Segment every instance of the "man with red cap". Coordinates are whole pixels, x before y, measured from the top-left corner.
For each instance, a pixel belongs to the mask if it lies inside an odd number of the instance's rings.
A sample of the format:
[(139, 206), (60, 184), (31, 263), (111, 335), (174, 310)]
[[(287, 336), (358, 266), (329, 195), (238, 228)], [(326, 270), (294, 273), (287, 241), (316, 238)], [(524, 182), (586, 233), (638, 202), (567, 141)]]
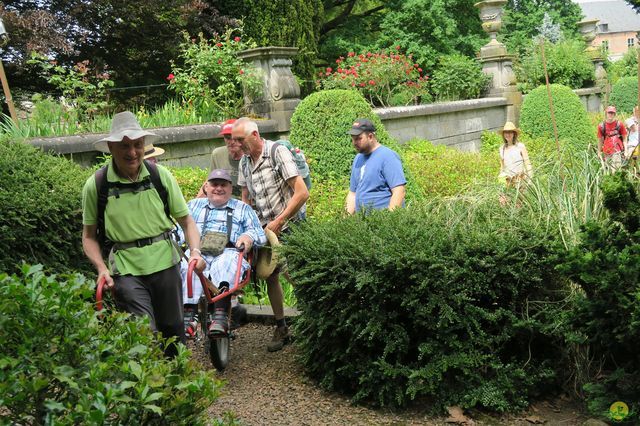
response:
[(598, 125), (598, 155), (602, 162), (610, 165), (614, 169), (619, 169), (622, 165), (627, 142), (627, 131), (624, 125), (616, 117), (616, 108), (613, 106), (608, 106), (605, 111), (606, 117), (605, 121)]
[[(241, 199), (241, 188), (237, 185), (239, 163), (243, 153), (240, 144), (232, 140), (231, 135), (231, 131), (236, 119), (229, 119), (224, 122), (222, 126), (221, 131), (218, 136), (224, 137), (225, 145), (215, 148), (211, 154), (211, 159), (210, 172), (219, 169), (223, 169), (230, 173), (232, 180), (232, 196), (237, 199)], [(197, 196), (201, 198), (205, 196), (202, 188)]]

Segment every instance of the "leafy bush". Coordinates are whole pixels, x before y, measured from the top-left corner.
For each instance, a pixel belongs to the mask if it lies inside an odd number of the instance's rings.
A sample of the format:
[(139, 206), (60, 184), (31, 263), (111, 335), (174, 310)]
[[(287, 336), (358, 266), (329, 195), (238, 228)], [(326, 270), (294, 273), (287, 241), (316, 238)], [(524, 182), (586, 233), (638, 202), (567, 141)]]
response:
[[(595, 72), (591, 60), (585, 52), (583, 42), (575, 40), (568, 40), (553, 44), (546, 41), (544, 47), (548, 76), (551, 83), (564, 85), (574, 89), (593, 86), (595, 79)], [(540, 43), (534, 43), (526, 55), (521, 58), (515, 69), (516, 76), (521, 90), (526, 93), (545, 83)]]
[(77, 270), (88, 267), (81, 245), (82, 216), (81, 211), (81, 192), (84, 182), (90, 173), (67, 159), (47, 154), (26, 144), (4, 140), (0, 142), (0, 244), (0, 271), (10, 272), (22, 260), (31, 263), (40, 263), (59, 271)]
[(421, 199), (427, 197), (456, 195), (475, 184), (485, 185), (490, 182), (495, 182), (495, 177), (499, 172), (499, 161), (496, 150), (492, 155), (464, 152), (441, 145), (435, 146), (428, 141), (420, 140), (413, 140), (403, 145), (400, 152), (404, 167), (411, 175), (413, 179), (411, 183), (417, 193), (412, 199)]
[(37, 65), (48, 82), (59, 90), (64, 98), (64, 103), (77, 114), (79, 120), (84, 121), (104, 112), (109, 107), (107, 90), (114, 85), (109, 71), (92, 69), (89, 59), (76, 63), (72, 68), (65, 67), (34, 52), (28, 63)]
[(162, 351), (149, 327), (147, 319), (133, 319), (125, 314), (107, 314), (101, 317), (87, 301), (93, 296), (93, 288), (80, 276), (45, 276), (39, 267), (24, 266), (21, 275), (0, 274), (0, 404), (0, 422), (30, 424), (207, 424), (207, 408), (217, 397), (220, 383), (203, 371), (197, 371), (190, 360), (190, 354), (181, 344), (178, 356), (172, 360), (165, 359)]
[(437, 67), (432, 74), (431, 86), (437, 100), (442, 101), (451, 101), (467, 99), (474, 99), (480, 97), (483, 92), (485, 92), (492, 77), (482, 72), (481, 66), (477, 60), (458, 54), (453, 54), (440, 57)]
[(608, 413), (608, 408), (614, 401), (623, 401), (630, 407), (631, 417), (626, 420), (637, 424), (640, 407), (640, 354), (637, 349), (640, 332), (638, 325), (640, 310), (638, 299), (640, 291), (640, 210), (637, 182), (631, 183), (623, 172), (605, 177), (602, 182), (603, 202), (610, 214), (610, 220), (597, 222), (593, 221), (584, 226), (580, 243), (567, 257), (559, 269), (579, 285), (582, 291), (578, 295), (572, 323), (574, 338), (577, 342), (588, 346), (591, 356), (587, 361), (593, 363), (585, 389), (590, 410), (596, 414)]
[(338, 178), (345, 176), (350, 176), (351, 166), (356, 153), (352, 145), (350, 136), (346, 134), (357, 118), (368, 118), (375, 124), (378, 140), (384, 145), (395, 147), (378, 116), (374, 114), (368, 102), (356, 90), (324, 90), (308, 96), (297, 106), (291, 120), (291, 128), (290, 139), (293, 144), (301, 148), (305, 153), (309, 162), (313, 179)]
[(183, 42), (180, 47), (180, 58), (183, 64), (179, 66), (172, 62), (172, 72), (167, 78), (170, 83), (169, 88), (184, 99), (188, 103), (196, 108), (200, 116), (206, 116), (214, 120), (223, 120), (227, 118), (240, 116), (244, 102), (243, 86), (249, 97), (256, 98), (262, 95), (262, 80), (255, 69), (249, 66), (236, 56), (238, 52), (250, 48), (255, 47), (255, 43), (248, 43), (242, 40), (240, 29), (233, 30), (229, 29), (222, 35), (217, 35), (209, 41), (201, 33), (197, 41), (185, 33)]
[[(578, 96), (568, 87), (557, 84), (551, 84), (551, 91), (559, 141), (569, 149), (576, 151), (583, 150), (590, 144), (595, 144), (595, 130), (591, 125), (588, 115)], [(546, 86), (540, 86), (529, 93), (525, 98), (521, 109), (520, 124), (522, 130), (532, 137), (542, 137), (554, 140), (554, 133)]]
[(353, 52), (349, 52), (346, 58), (342, 56), (336, 60), (336, 70), (329, 67), (319, 73), (318, 86), (323, 89), (356, 89), (374, 106), (392, 106), (425, 103), (431, 100), (428, 90), (427, 77), (423, 75), (423, 71), (418, 64), (413, 62), (412, 58), (398, 52), (368, 52), (357, 55)]
[(184, 198), (188, 201), (196, 197), (208, 175), (208, 170), (196, 167), (170, 167), (169, 169), (176, 179), (181, 189)]
[(619, 112), (630, 114), (633, 112), (633, 108), (638, 104), (638, 81), (637, 77), (623, 77), (614, 84), (611, 91), (610, 100), (610, 104), (615, 105)]
[(607, 63), (607, 76), (609, 81), (614, 84), (622, 77), (637, 77), (638, 70), (637, 65), (637, 49), (629, 49), (623, 56), (622, 58), (614, 62)]
[(296, 322), (297, 340), (302, 362), (309, 374), (325, 388), (349, 392), (355, 401), (369, 401), (380, 405), (403, 406), (416, 399), (429, 398), (438, 408), (457, 403), (465, 407), (482, 406), (500, 411), (511, 410), (526, 405), (528, 398), (552, 382), (556, 354), (550, 344), (552, 339), (543, 335), (540, 315), (546, 302), (562, 295), (553, 267), (556, 243), (548, 233), (519, 220), (492, 199), (483, 203), (454, 201), (449, 204), (437, 203), (389, 212), (383, 211), (324, 222), (310, 222), (294, 231), (283, 248), (292, 274), (301, 315)]

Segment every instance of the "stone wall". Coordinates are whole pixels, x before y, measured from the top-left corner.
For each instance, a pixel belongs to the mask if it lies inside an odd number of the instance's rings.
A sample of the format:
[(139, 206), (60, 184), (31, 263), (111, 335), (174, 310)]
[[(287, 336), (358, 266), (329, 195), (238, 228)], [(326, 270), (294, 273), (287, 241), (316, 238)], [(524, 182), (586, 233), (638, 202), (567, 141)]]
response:
[(375, 110), (392, 137), (403, 143), (415, 138), (428, 140), (435, 144), (441, 144), (457, 148), (466, 151), (475, 151), (479, 150), (482, 131), (495, 131), (502, 127), (506, 120), (508, 101), (503, 98), (483, 98), (470, 100), (403, 107), (380, 108)]

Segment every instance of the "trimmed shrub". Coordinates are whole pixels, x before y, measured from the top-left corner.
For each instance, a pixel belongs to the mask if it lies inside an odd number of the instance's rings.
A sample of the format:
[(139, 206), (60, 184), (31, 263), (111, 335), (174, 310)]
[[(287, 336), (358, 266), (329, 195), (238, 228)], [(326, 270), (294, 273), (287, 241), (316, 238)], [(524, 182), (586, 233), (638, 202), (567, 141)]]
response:
[(633, 114), (633, 108), (638, 104), (638, 81), (637, 77), (622, 77), (612, 87), (610, 98), (610, 104), (615, 105), (619, 112), (629, 114)]
[[(576, 40), (568, 40), (554, 44), (545, 41), (545, 56), (547, 64), (547, 70), (550, 82), (567, 86), (574, 89), (593, 86), (595, 81), (595, 72), (591, 60), (584, 50), (584, 43)], [(521, 58), (520, 62), (515, 68), (516, 76), (521, 90), (526, 93), (545, 83), (544, 66), (543, 68), (540, 43), (532, 44), (532, 49), (528, 54)]]
[(4, 140), (0, 142), (0, 240), (0, 271), (13, 272), (13, 268), (23, 260), (29, 263), (40, 263), (58, 271), (67, 271), (83, 269), (90, 270), (90, 266), (86, 260), (82, 251), (81, 236), (82, 229), (81, 192), (84, 182), (91, 172), (64, 158), (47, 154), (26, 144)]
[(350, 136), (346, 134), (357, 118), (368, 118), (373, 122), (377, 130), (376, 135), (381, 144), (389, 146), (394, 149), (398, 147), (390, 138), (378, 116), (374, 114), (371, 107), (361, 94), (354, 90), (324, 90), (308, 96), (298, 105), (292, 117), (290, 139), (293, 145), (300, 147), (306, 154), (314, 181), (329, 178), (339, 179), (344, 176), (350, 176), (351, 168), (356, 152), (352, 145)]
[[(592, 126), (587, 113), (579, 98), (569, 87), (557, 84), (551, 84), (551, 91), (558, 134), (561, 145), (573, 150), (583, 150), (590, 144), (595, 144), (596, 130)], [(541, 137), (554, 140), (554, 133), (546, 86), (540, 86), (529, 93), (525, 98), (522, 106), (520, 118), (520, 126), (522, 130), (532, 137)]]
[(492, 77), (483, 72), (480, 64), (476, 60), (460, 54), (453, 54), (440, 57), (438, 64), (432, 75), (431, 84), (436, 100), (441, 101), (450, 101), (479, 98), (483, 92), (485, 92)]
[(595, 362), (591, 369), (584, 365), (587, 376), (584, 388), (590, 412), (608, 418), (610, 404), (615, 401), (623, 401), (630, 407), (630, 416), (624, 420), (638, 425), (640, 406), (640, 354), (638, 350), (640, 307), (638, 300), (640, 289), (640, 207), (637, 182), (631, 183), (623, 172), (605, 177), (602, 182), (603, 202), (610, 215), (610, 219), (598, 222), (592, 221), (583, 226), (579, 245), (567, 256), (559, 269), (578, 285), (582, 291), (577, 294), (576, 309), (572, 316), (572, 332), (570, 336), (574, 342), (587, 346), (590, 356), (585, 362)]
[(552, 339), (544, 335), (540, 314), (545, 301), (564, 296), (553, 269), (556, 243), (552, 236), (535, 226), (520, 222), (493, 199), (483, 203), (469, 202), (433, 203), (392, 212), (380, 211), (324, 222), (309, 222), (293, 231), (283, 248), (296, 286), (295, 290), (301, 314), (296, 323), (297, 343), (305, 370), (323, 387), (349, 393), (355, 402), (366, 401), (385, 406), (404, 406), (413, 400), (427, 398), (438, 408), (458, 404), (464, 407), (481, 406), (500, 411), (512, 410), (525, 406), (529, 398), (553, 382), (557, 352), (549, 345)]
[(81, 276), (45, 276), (39, 266), (30, 267), (24, 266), (20, 275), (0, 274), (0, 396), (0, 423), (35, 424), (190, 424), (203, 425), (209, 423), (207, 408), (217, 397), (221, 384), (204, 371), (198, 371), (190, 359), (190, 353), (182, 344), (176, 359), (165, 359), (161, 348), (150, 329), (147, 318), (131, 318), (128, 314), (116, 313), (97, 314), (89, 300), (93, 297), (94, 288)]
[(307, 215), (309, 220), (318, 221), (323, 221), (343, 216), (345, 212), (346, 197), (349, 189), (349, 176), (344, 176), (340, 178), (321, 180), (311, 188), (309, 201), (307, 203)]
[(403, 145), (400, 152), (404, 167), (412, 175), (412, 200), (428, 197), (456, 195), (464, 191), (474, 184), (485, 184), (495, 182), (500, 168), (497, 150), (492, 155), (464, 152), (441, 145), (435, 146), (428, 141), (422, 140), (413, 140)]

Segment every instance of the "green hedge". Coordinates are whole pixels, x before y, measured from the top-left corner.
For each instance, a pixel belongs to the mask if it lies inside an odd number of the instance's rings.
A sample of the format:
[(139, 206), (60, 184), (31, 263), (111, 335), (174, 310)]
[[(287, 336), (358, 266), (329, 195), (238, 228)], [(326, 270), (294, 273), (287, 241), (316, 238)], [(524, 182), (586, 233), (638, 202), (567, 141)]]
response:
[[(578, 96), (568, 87), (557, 84), (551, 84), (551, 92), (559, 140), (570, 149), (583, 150), (590, 144), (595, 144), (596, 130), (592, 126), (587, 113)], [(546, 86), (539, 86), (526, 96), (522, 106), (520, 118), (520, 127), (524, 132), (533, 137), (541, 137), (554, 140), (554, 133), (549, 104), (549, 100)]]
[(580, 286), (582, 291), (577, 293), (576, 308), (571, 319), (571, 340), (588, 348), (591, 359), (599, 361), (597, 371), (590, 369), (588, 364), (584, 364), (576, 377), (581, 378), (584, 385), (588, 407), (593, 414), (608, 417), (609, 407), (614, 401), (623, 401), (629, 406), (631, 414), (626, 424), (638, 424), (640, 409), (640, 353), (637, 348), (640, 337), (640, 306), (638, 299), (640, 292), (640, 201), (638, 181), (630, 182), (623, 171), (606, 177), (602, 181), (603, 202), (610, 214), (610, 219), (602, 222), (591, 221), (584, 226), (579, 245), (566, 258), (559, 270)]
[(638, 77), (622, 77), (612, 87), (610, 98), (610, 104), (615, 105), (619, 113), (631, 114), (633, 113), (633, 109), (638, 103)]
[(544, 334), (540, 314), (544, 302), (562, 297), (557, 277), (553, 271), (556, 242), (547, 234), (512, 218), (492, 198), (487, 204), (454, 202), (450, 205), (436, 203), (388, 212), (383, 211), (323, 222), (310, 222), (294, 231), (283, 248), (292, 274), (301, 315), (296, 322), (297, 343), (303, 364), (309, 374), (324, 388), (350, 393), (355, 401), (366, 401), (385, 406), (401, 406), (425, 397), (439, 408), (458, 404), (464, 407), (483, 406), (500, 412), (525, 406), (529, 398), (553, 383), (557, 353)]
[(125, 314), (110, 313), (100, 316), (88, 300), (93, 299), (94, 289), (82, 276), (45, 276), (39, 267), (25, 267), (20, 275), (0, 274), (0, 398), (0, 423), (13, 424), (210, 424), (207, 408), (216, 400), (221, 383), (204, 371), (198, 371), (190, 359), (190, 353), (181, 344), (178, 356), (172, 360), (166, 359), (149, 326), (147, 319), (133, 319)]
[(427, 140), (412, 140), (402, 146), (400, 152), (404, 167), (412, 177), (408, 199), (412, 200), (441, 196), (456, 195), (475, 185), (485, 185), (489, 183), (495, 183), (500, 167), (497, 150), (492, 154), (481, 154), (461, 151), (441, 145), (435, 146)]
[(352, 163), (356, 153), (352, 145), (351, 138), (346, 133), (357, 118), (369, 118), (377, 128), (376, 134), (381, 144), (397, 149), (396, 145), (389, 136), (377, 115), (374, 114), (371, 107), (361, 94), (354, 90), (324, 90), (308, 96), (298, 105), (291, 119), (291, 130), (290, 139), (293, 144), (303, 149), (310, 163), (312, 179), (321, 180), (327, 178), (337, 178), (350, 175)]
[(81, 238), (82, 227), (81, 192), (84, 182), (91, 172), (64, 158), (50, 155), (23, 143), (0, 140), (0, 242), (0, 271), (13, 271), (16, 264), (23, 260), (29, 263), (41, 263), (58, 271), (66, 271), (90, 268), (82, 251)]

